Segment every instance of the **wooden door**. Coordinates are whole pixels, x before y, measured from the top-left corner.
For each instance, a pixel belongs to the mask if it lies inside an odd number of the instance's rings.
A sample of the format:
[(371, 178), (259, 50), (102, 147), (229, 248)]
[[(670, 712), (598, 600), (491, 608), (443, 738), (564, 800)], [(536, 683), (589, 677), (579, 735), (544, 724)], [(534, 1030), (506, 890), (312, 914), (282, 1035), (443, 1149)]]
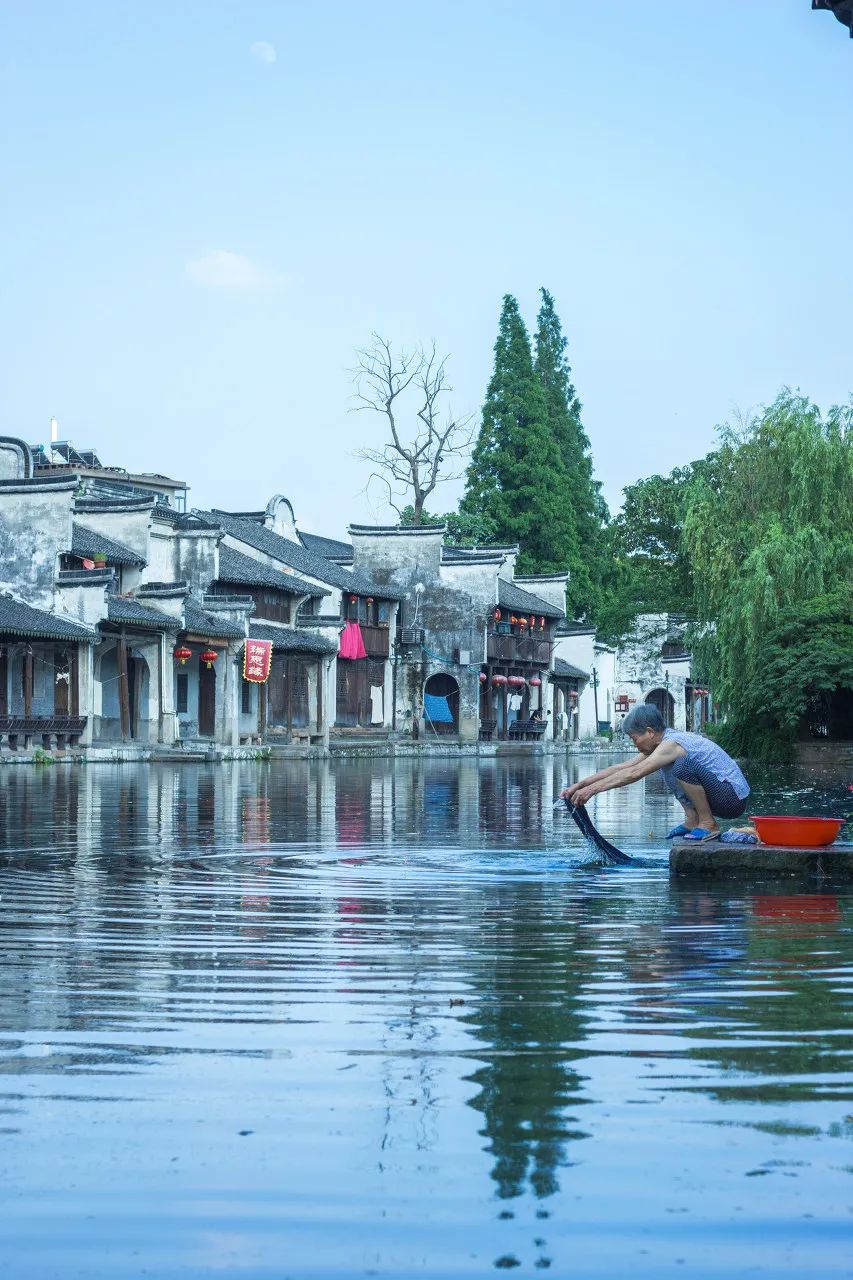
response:
[(308, 671), (304, 661), (300, 659), (291, 659), (288, 664), (289, 696), (289, 728), (303, 728), (309, 725), (309, 690)]
[(272, 657), (268, 687), (269, 691), (268, 712), (268, 721), (270, 726), (282, 728), (287, 726), (287, 662), (283, 655), (274, 653)]
[(7, 647), (4, 645), (0, 651), (0, 716), (8, 716), (8, 666)]
[(215, 733), (216, 700), (215, 696), (216, 678), (215, 668), (208, 668), (206, 663), (199, 662), (199, 696), (198, 731), (200, 736), (213, 737)]
[(70, 685), (71, 673), (70, 664), (67, 652), (56, 649), (54, 653), (54, 714), (63, 716), (67, 716), (70, 711)]
[(336, 723), (341, 726), (356, 727), (369, 727), (372, 722), (371, 686), (384, 687), (384, 663), (365, 658), (353, 660), (339, 659), (337, 664), (336, 711)]

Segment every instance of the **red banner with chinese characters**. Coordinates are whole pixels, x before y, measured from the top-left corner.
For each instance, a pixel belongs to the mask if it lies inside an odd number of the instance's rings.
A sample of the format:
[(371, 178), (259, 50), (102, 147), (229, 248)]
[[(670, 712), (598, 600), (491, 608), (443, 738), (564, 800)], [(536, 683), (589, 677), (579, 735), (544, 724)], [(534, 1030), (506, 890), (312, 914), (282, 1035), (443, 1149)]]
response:
[(244, 648), (243, 677), (246, 681), (258, 683), (266, 682), (270, 673), (272, 650), (272, 642), (253, 639), (247, 639)]

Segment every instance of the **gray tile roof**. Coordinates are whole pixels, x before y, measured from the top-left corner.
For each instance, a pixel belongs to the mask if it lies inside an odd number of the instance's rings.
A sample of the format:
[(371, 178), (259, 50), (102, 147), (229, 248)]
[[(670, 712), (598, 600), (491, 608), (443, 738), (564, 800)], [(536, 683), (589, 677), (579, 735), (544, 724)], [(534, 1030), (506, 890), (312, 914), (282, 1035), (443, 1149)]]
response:
[(301, 531), (297, 531), (301, 540), (306, 549), (315, 554), (325, 558), (339, 561), (344, 560), (351, 562), (354, 555), (353, 544)]
[(124, 596), (109, 596), (108, 601), (108, 620), (112, 623), (124, 623), (148, 629), (165, 630), (177, 632), (183, 629), (180, 620), (160, 611), (141, 604), (134, 599)]
[(143, 557), (124, 544), (109, 538), (100, 533), (74, 521), (72, 528), (72, 538), (71, 553), (82, 558), (93, 558), (101, 554), (111, 563), (142, 566), (147, 562)]
[(204, 610), (191, 598), (187, 598), (184, 614), (184, 630), (201, 635), (222, 638), (242, 638), (246, 635), (244, 626), (222, 615)]
[(308, 582), (294, 574), (284, 572), (243, 554), (222, 543), (219, 549), (219, 580), (226, 583), (273, 587), (281, 591), (296, 595), (308, 595), (319, 598), (328, 593), (321, 588)]
[(520, 612), (537, 614), (552, 618), (559, 618), (564, 616), (563, 610), (503, 579), (498, 578), (498, 603), (501, 607)]
[(193, 512), (187, 513), (180, 512), (167, 503), (157, 502), (153, 509), (153, 515), (157, 518), (167, 521), (177, 528), (188, 529), (208, 529), (213, 530), (219, 528), (219, 521), (206, 518), (206, 513), (197, 513)]
[(403, 598), (399, 591), (386, 586), (379, 586), (363, 573), (339, 566), (304, 547), (276, 534), (258, 522), (218, 510), (198, 513), (203, 517), (218, 521), (227, 534), (283, 562), (298, 572), (346, 591), (361, 595), (372, 595), (378, 598), (391, 599)]
[(307, 652), (319, 654), (331, 654), (337, 651), (337, 643), (321, 635), (295, 629), (278, 628), (250, 621), (249, 628), (251, 638), (272, 641), (275, 650), (294, 652)]
[(5, 633), (36, 638), (79, 640), (93, 643), (99, 638), (96, 632), (73, 619), (36, 608), (5, 594), (0, 594), (0, 634)]
[(590, 674), (574, 666), (563, 659), (558, 657), (554, 659), (553, 675), (559, 678), (572, 678), (588, 680)]

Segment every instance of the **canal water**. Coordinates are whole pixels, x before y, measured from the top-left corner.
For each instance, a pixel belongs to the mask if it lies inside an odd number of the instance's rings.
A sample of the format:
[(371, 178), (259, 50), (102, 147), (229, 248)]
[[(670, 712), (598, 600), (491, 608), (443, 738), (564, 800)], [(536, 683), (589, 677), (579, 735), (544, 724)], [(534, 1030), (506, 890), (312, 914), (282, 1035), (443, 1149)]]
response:
[[(1, 769), (0, 788), (0, 1270), (11, 1280), (238, 1277), (477, 1277), (501, 1272), (568, 1277), (832, 1277), (853, 1275), (850, 1212), (853, 1168), (851, 895), (831, 886), (669, 882), (664, 833), (678, 815), (656, 779), (595, 800), (594, 818), (607, 837), (639, 860), (628, 870), (593, 866), (573, 824), (551, 806), (560, 785), (594, 768), (594, 761), (510, 758), (482, 763), (445, 760)], [(755, 810), (845, 812), (848, 779), (775, 774), (759, 778)]]

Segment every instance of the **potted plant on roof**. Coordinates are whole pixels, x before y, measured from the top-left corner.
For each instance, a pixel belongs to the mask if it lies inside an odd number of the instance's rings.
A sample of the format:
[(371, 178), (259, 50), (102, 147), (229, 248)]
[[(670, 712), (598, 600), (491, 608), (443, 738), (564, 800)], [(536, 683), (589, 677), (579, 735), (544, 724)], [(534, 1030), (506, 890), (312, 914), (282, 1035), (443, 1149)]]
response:
[(96, 569), (101, 569), (106, 568), (107, 562), (106, 556), (102, 553), (96, 553), (92, 556)]

